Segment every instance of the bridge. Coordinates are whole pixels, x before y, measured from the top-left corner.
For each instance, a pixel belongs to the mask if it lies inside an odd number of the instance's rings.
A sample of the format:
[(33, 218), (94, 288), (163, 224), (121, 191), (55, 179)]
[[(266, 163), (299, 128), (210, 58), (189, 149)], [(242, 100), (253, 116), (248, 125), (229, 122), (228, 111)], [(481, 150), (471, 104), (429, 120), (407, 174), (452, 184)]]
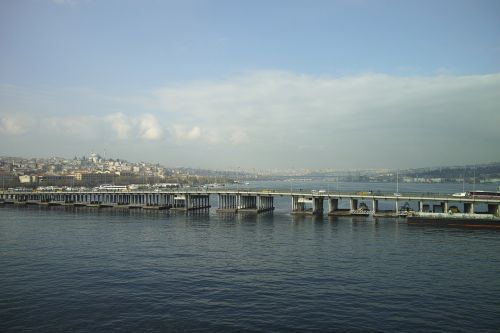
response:
[[(326, 200), (328, 207), (327, 211), (329, 215), (369, 215), (391, 217), (396, 217), (406, 214), (401, 209), (401, 203), (416, 202), (417, 210), (421, 212), (446, 212), (457, 205), (461, 205), (463, 212), (471, 214), (476, 212), (476, 207), (480, 205), (488, 209), (484, 212), (500, 217), (500, 197), (457, 197), (447, 194), (437, 194), (427, 193), (391, 194), (360, 192), (355, 193), (287, 191), (275, 190), (225, 190), (215, 189), (197, 190), (182, 190), (148, 191), (113, 191), (105, 190), (65, 191), (48, 191), (8, 190), (0, 191), (0, 204), (55, 206), (77, 206), (124, 209), (151, 209), (156, 210), (169, 209), (178, 211), (207, 210), (211, 207), (210, 200), (217, 197), (217, 212), (249, 212), (258, 213), (275, 210), (274, 199), (278, 197), (286, 197), (291, 200), (292, 214), (317, 215), (324, 215)], [(380, 202), (389, 202), (395, 209), (385, 210), (379, 209)], [(349, 208), (339, 208), (344, 201), (348, 202)]]

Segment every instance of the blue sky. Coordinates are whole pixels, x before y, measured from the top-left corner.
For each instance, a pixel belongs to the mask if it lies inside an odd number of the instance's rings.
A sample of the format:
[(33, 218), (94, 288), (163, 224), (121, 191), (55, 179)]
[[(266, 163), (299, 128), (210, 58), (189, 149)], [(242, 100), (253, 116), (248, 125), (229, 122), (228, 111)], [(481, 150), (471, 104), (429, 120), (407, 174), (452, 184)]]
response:
[[(32, 156), (87, 154), (90, 150), (107, 151), (109, 155), (135, 160), (157, 161), (170, 165), (223, 168), (245, 165), (251, 168), (287, 168), (291, 167), (330, 168), (406, 167), (445, 164), (479, 163), (499, 160), (500, 126), (500, 1), (370, 1), (360, 0), (318, 1), (186, 1), (4, 0), (0, 5), (0, 154)], [(365, 158), (352, 152), (364, 149)], [(473, 139), (463, 140), (466, 135), (474, 135)], [(397, 157), (399, 151), (409, 152)]]

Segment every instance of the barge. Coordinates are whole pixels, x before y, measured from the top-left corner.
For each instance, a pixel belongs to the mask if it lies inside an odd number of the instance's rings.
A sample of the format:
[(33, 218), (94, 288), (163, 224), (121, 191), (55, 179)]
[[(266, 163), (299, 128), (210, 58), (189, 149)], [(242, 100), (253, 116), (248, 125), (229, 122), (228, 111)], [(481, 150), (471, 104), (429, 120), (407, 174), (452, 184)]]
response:
[(407, 223), (411, 225), (425, 225), (442, 226), (455, 227), (478, 228), (500, 228), (500, 217), (498, 217), (493, 214), (461, 213), (441, 213), (419, 212), (413, 212), (407, 215)]

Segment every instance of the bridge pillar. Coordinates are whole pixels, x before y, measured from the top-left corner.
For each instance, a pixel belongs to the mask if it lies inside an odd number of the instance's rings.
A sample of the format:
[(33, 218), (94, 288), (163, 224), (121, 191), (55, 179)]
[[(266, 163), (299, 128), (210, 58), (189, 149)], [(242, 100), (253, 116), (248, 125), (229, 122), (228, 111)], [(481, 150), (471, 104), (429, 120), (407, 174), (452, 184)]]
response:
[(218, 194), (218, 207), (217, 212), (236, 212), (237, 210), (237, 198), (236, 194), (233, 194), (225, 193), (223, 194)]
[(176, 194), (173, 199), (174, 199), (174, 203), (172, 209), (177, 210), (186, 211), (193, 210), (206, 209), (210, 208), (209, 199), (209, 194), (200, 194), (196, 193), (194, 194), (187, 193), (183, 194)]
[(473, 214), (474, 212), (474, 203), (472, 202), (464, 202), (464, 213), (466, 213)]
[(500, 216), (500, 205), (498, 204), (488, 204), (488, 213), (496, 216)]
[(272, 196), (259, 196), (261, 195), (257, 196), (257, 211), (260, 212), (270, 211), (274, 210), (274, 197)]
[(261, 212), (270, 211), (274, 210), (274, 197), (272, 196), (267, 196), (257, 195), (255, 198), (255, 210), (257, 213)]
[[(323, 197), (310, 197), (296, 196), (292, 196), (292, 214), (298, 214), (319, 215), (323, 215)], [(306, 205), (312, 205), (309, 210)]]
[(183, 210), (186, 209), (187, 204), (187, 195), (185, 194), (176, 194), (173, 199), (173, 209)]
[(358, 206), (358, 199), (352, 198), (350, 200), (350, 210), (352, 211), (357, 210)]
[(438, 204), (433, 204), (432, 208), (432, 212), (437, 213), (442, 213), (443, 211), (442, 212), (443, 207), (442, 203)]
[(374, 199), (372, 201), (372, 207), (373, 213), (376, 213), (378, 210), (378, 200)]
[(257, 208), (257, 196), (251, 195), (246, 195), (238, 194), (237, 197), (237, 203), (238, 201), (237, 208), (239, 210), (256, 210)]
[(338, 210), (339, 203), (339, 199), (335, 198), (330, 198), (328, 199), (329, 209), (329, 214), (333, 214), (334, 212)]
[(188, 194), (186, 197), (186, 210), (194, 210), (205, 209), (210, 208), (209, 199), (209, 194)]
[(292, 213), (303, 213), (306, 211), (305, 208), (305, 204), (304, 202), (299, 200), (301, 198), (298, 196), (292, 196)]
[(313, 197), (312, 206), (312, 214), (315, 215), (322, 215), (324, 210), (323, 205), (324, 200), (323, 197)]

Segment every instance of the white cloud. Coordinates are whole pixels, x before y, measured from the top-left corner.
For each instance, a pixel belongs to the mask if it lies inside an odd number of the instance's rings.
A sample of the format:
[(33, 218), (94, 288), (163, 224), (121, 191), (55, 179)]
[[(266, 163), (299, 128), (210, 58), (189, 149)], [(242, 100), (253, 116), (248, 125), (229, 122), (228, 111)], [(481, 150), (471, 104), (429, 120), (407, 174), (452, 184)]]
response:
[(192, 141), (198, 139), (201, 135), (201, 131), (200, 127), (196, 126), (195, 126), (191, 128), (186, 128), (185, 126), (179, 125), (174, 125), (173, 129), (174, 137), (180, 142), (187, 140), (188, 141)]
[(500, 98), (496, 92), (500, 84), (500, 75), (475, 76), (397, 77), (378, 74), (372, 74), (341, 78), (317, 77), (278, 72), (263, 72), (225, 81), (201, 82), (160, 89), (154, 92), (160, 108), (182, 123), (203, 123), (205, 127), (223, 130), (229, 127), (244, 127), (246, 131), (257, 130), (261, 133), (267, 131), (275, 133), (294, 129), (313, 129), (315, 125), (323, 128), (327, 125), (340, 129), (353, 124), (357, 126), (365, 124), (367, 119), (383, 124), (406, 124), (404, 117), (410, 116), (415, 120), (417, 114), (435, 115), (440, 114), (452, 115), (473, 105), (491, 114), (499, 104)]
[(0, 117), (0, 133), (7, 135), (20, 135), (26, 132), (31, 125), (29, 121), (25, 119), (11, 115), (4, 115)]
[(127, 140), (135, 138), (133, 137), (138, 137), (144, 140), (151, 141), (156, 141), (162, 139), (163, 135), (163, 131), (156, 116), (149, 113), (139, 115), (135, 117), (126, 115), (120, 111), (116, 113), (108, 114), (105, 118), (111, 125), (117, 138), (121, 140)]
[[(341, 77), (320, 77), (282, 72), (259, 72), (221, 81), (195, 82), (158, 89), (153, 94), (159, 108), (165, 112), (165, 116), (184, 126), (173, 129), (176, 139), (200, 138), (202, 144), (219, 145), (221, 150), (230, 149), (227, 144), (240, 145), (250, 142), (255, 161), (274, 158), (285, 162), (298, 146), (315, 148), (301, 151), (301, 155), (313, 158), (323, 165), (336, 160), (352, 160), (353, 164), (364, 165), (367, 158), (382, 166), (395, 157), (409, 165), (424, 157), (430, 161), (418, 164), (454, 163), (466, 159), (464, 150), (473, 151), (476, 159), (496, 160), (494, 141), (500, 142), (500, 113), (500, 74), (464, 76), (441, 75), (404, 77), (375, 74)], [(204, 130), (188, 136), (189, 130), (201, 123)], [(463, 137), (474, 137), (475, 145)], [(458, 150), (451, 146), (459, 143), (463, 148)], [(479, 149), (474, 147), (481, 141)]]
[(112, 128), (115, 132), (117, 138), (123, 140), (130, 138), (130, 133), (133, 125), (131, 119), (120, 112), (116, 113), (110, 114), (105, 117), (110, 124)]
[[(37, 140), (42, 146), (49, 135), (53, 142), (119, 146), (130, 154), (145, 157), (147, 147), (166, 150), (176, 165), (190, 165), (190, 161), (217, 167), (247, 163), (253, 167), (307, 167), (354, 166), (361, 167), (416, 166), (497, 161), (500, 138), (500, 74), (463, 76), (442, 75), (405, 77), (374, 74), (340, 77), (300, 75), (284, 72), (258, 72), (224, 80), (195, 82), (160, 88), (150, 93), (122, 96), (109, 96), (98, 94), (67, 92), (60, 97), (57, 91), (39, 92), (21, 88), (0, 86), (0, 110), (13, 110), (8, 114), (0, 114), (0, 149), (15, 146), (15, 140), (26, 142)], [(7, 147), (3, 138), (8, 136), (10, 143)], [(183, 147), (189, 145), (189, 154)]]
[(139, 119), (139, 135), (142, 139), (147, 140), (155, 141), (156, 140), (160, 140), (162, 137), (162, 130), (158, 123), (157, 119), (154, 115), (150, 114), (143, 114)]

